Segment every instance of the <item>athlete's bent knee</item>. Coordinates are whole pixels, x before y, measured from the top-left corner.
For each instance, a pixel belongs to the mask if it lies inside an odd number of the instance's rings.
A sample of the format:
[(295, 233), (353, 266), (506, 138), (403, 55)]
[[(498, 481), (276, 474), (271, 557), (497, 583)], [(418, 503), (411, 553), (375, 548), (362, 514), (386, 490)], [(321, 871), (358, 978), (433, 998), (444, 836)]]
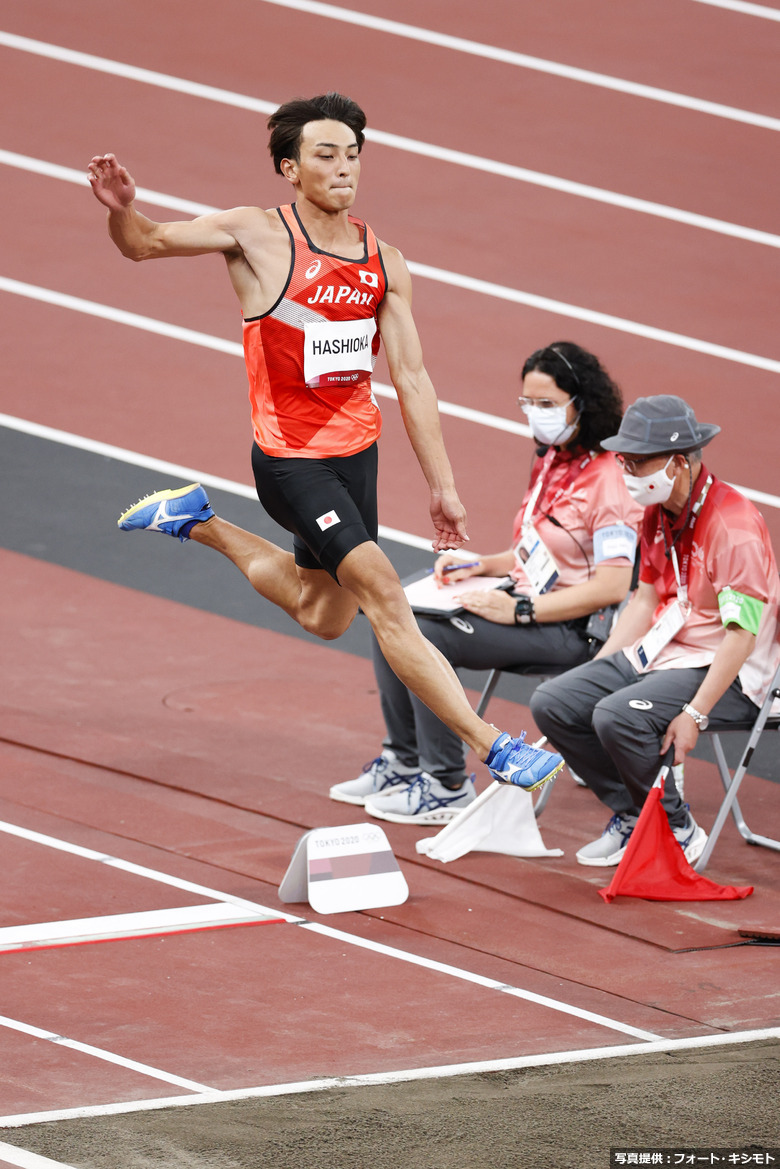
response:
[(355, 612), (347, 613), (309, 612), (301, 615), (299, 622), (303, 629), (324, 641), (336, 640), (345, 633), (352, 623), (356, 614)]

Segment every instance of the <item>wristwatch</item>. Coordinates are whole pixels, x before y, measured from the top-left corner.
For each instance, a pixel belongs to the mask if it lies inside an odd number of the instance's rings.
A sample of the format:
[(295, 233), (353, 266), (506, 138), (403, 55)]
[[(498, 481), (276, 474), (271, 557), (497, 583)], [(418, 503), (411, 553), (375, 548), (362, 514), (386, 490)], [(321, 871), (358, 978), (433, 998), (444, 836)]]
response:
[(700, 731), (706, 730), (709, 724), (709, 717), (701, 713), (692, 706), (686, 703), (682, 706), (682, 711), (689, 715), (694, 721)]
[(514, 614), (514, 621), (515, 625), (524, 625), (536, 623), (533, 598), (527, 595), (520, 595), (516, 600)]

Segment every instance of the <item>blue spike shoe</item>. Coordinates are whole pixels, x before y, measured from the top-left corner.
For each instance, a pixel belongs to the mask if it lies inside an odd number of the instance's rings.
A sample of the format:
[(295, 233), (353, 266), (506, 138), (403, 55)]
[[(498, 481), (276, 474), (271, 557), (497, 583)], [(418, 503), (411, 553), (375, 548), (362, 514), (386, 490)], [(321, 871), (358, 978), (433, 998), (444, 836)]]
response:
[(553, 778), (564, 765), (564, 760), (559, 754), (529, 745), (525, 744), (525, 731), (515, 740), (509, 734), (503, 733), (494, 741), (485, 763), (495, 780), (516, 785), (527, 791), (534, 791)]
[(182, 542), (190, 538), (189, 533), (194, 523), (204, 522), (214, 516), (204, 489), (200, 484), (192, 484), (187, 487), (158, 491), (143, 498), (120, 516), (117, 522), (118, 527), (123, 530), (145, 529), (178, 537)]

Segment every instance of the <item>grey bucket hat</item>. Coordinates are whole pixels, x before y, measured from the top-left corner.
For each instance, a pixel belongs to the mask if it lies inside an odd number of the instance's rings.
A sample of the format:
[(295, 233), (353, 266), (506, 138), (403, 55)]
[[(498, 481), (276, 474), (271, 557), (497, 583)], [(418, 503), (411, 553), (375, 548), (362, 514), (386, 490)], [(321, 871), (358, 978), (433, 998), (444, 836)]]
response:
[(621, 453), (648, 455), (691, 451), (708, 444), (722, 429), (717, 425), (698, 423), (693, 410), (683, 399), (673, 395), (657, 395), (637, 399), (625, 412), (618, 434), (601, 442), (602, 449)]

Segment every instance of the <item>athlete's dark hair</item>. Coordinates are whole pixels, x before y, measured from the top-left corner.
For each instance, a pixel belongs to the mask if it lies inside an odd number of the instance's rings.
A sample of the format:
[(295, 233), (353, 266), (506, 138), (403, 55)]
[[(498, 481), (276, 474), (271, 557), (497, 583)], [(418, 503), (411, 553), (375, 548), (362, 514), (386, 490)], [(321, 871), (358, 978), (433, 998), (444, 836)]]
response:
[(621, 391), (596, 356), (571, 341), (557, 341), (529, 355), (523, 366), (522, 377), (535, 370), (550, 376), (559, 388), (576, 400), (580, 414), (580, 428), (575, 441), (577, 446), (590, 450), (599, 450), (601, 441), (618, 433), (623, 413), (623, 403)]
[(333, 120), (345, 123), (355, 134), (358, 150), (362, 149), (366, 117), (362, 109), (350, 98), (334, 91), (308, 99), (297, 98), (283, 104), (269, 117), (267, 125), (270, 131), (269, 150), (272, 156), (276, 172), (281, 174), (281, 162), (285, 157), (299, 162), (302, 130), (307, 123), (320, 120)]

